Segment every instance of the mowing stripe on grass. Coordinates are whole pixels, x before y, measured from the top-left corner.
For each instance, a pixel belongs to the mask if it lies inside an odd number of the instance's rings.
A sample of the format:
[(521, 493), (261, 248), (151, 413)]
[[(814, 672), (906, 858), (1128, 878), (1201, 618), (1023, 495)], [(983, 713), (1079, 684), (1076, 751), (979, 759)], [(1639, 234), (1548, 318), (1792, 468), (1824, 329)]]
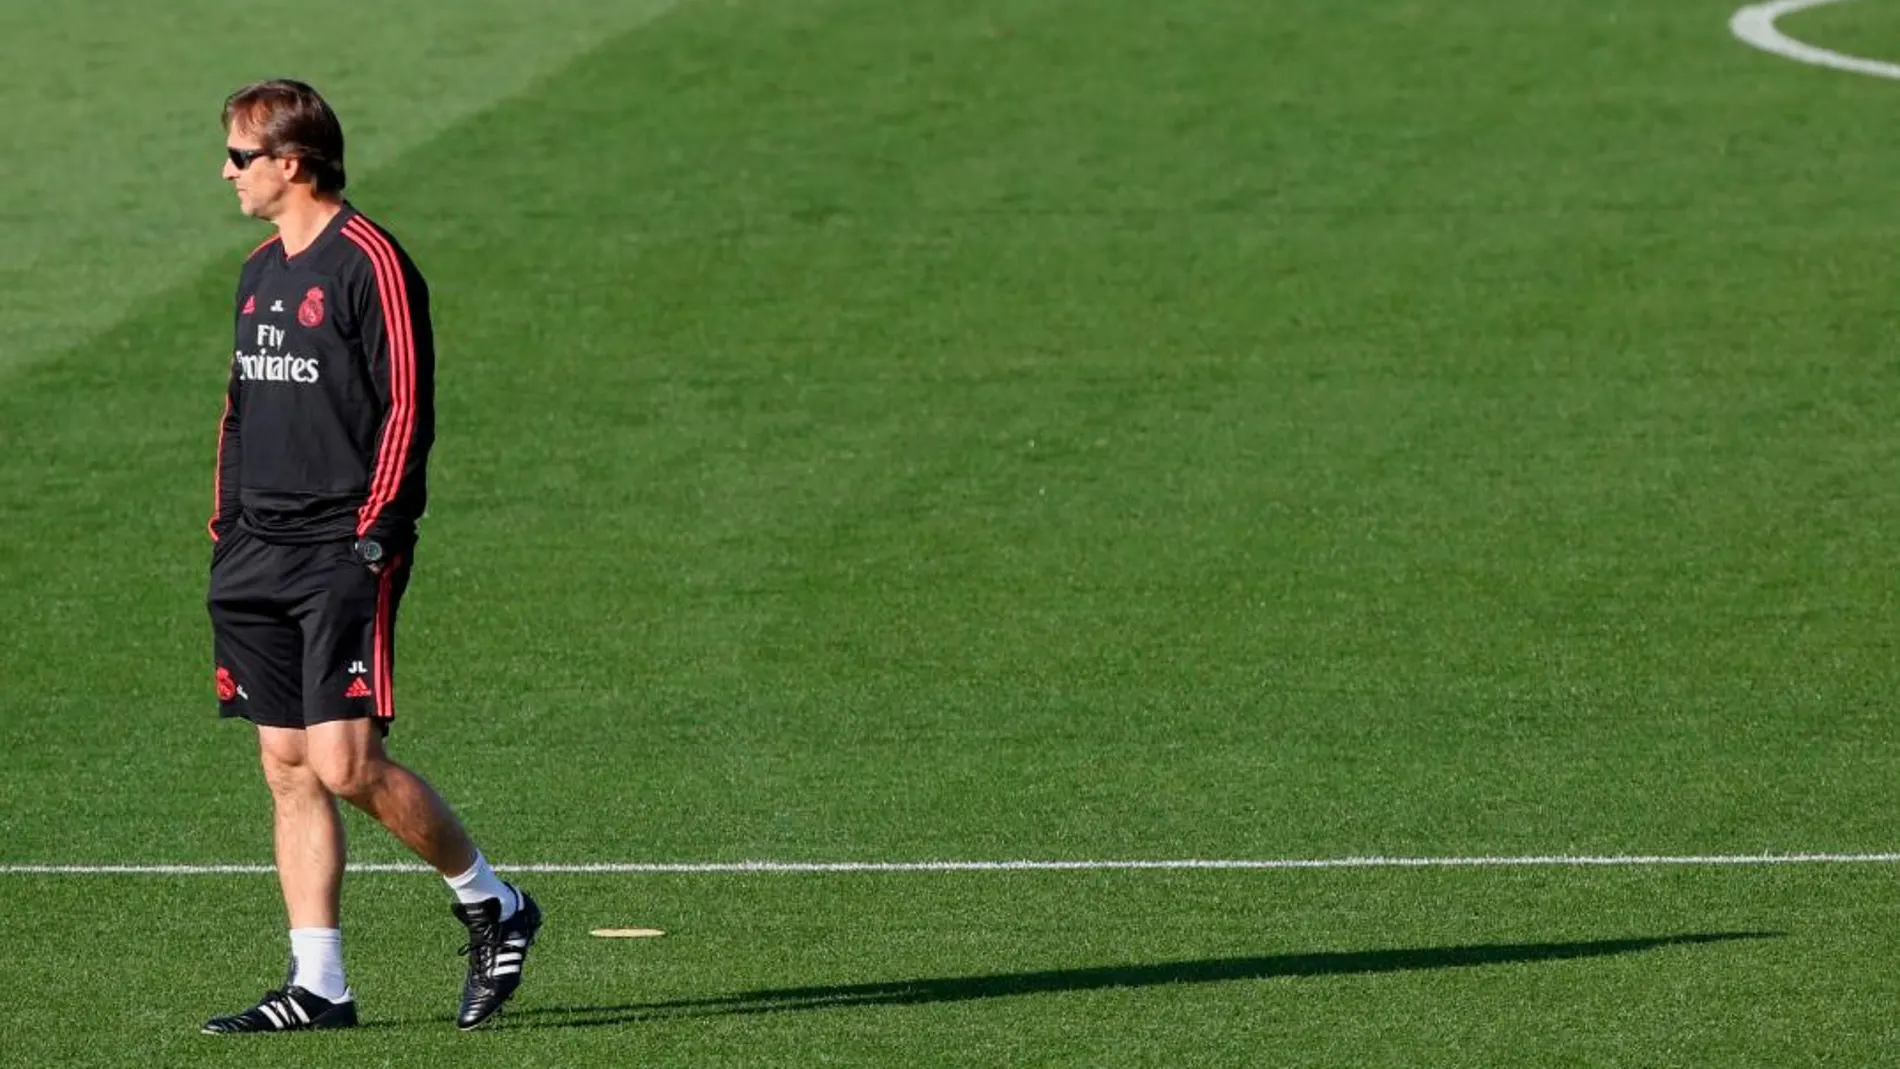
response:
[[(1805, 853), (1774, 855), (1711, 855), (1392, 857), (1377, 856), (1310, 859), (986, 860), (954, 861), (829, 862), (746, 861), (728, 862), (608, 862), (496, 864), (498, 871), (547, 874), (754, 874), (1236, 870), (1282, 870), (1435, 868), (1713, 866), (1748, 866), (1810, 864), (1892, 864), (1900, 861), (1900, 853)], [(275, 872), (271, 865), (251, 863), (174, 864), (98, 864), (0, 863), (0, 875), (139, 875), (146, 876), (263, 875)], [(352, 873), (421, 873), (431, 871), (417, 863), (362, 863), (349, 866)]]
[[(76, 354), (89, 358), (97, 338), (194, 281), (207, 265), (229, 263), (263, 235), (242, 221), (229, 190), (220, 190), (217, 109), (224, 94), (255, 77), (277, 74), (250, 52), (254, 26), (296, 15), (296, 6), (281, 0), (243, 5), (227, 0), (175, 0), (169, 5), (144, 5), (156, 15), (94, 17), (82, 10), (40, 20), (17, 55), (41, 65), (0, 80), (0, 141), (28, 140), (0, 168), (8, 239), (0, 245), (0, 277), (8, 280), (8, 300), (0, 306), (0, 373)], [(342, 111), (348, 134), (352, 194), (376, 187), (363, 179), (398, 166), (632, 33), (641, 31), (692, 0), (629, 0), (607, 5), (565, 0), (539, 7), (486, 0), (443, 18), (421, 4), (396, 4), (387, 12), (361, 2), (325, 12), (345, 22), (364, 16), (374, 21), (376, 41), (299, 57), (290, 73), (316, 83)], [(136, 132), (144, 167), (98, 176), (72, 201), (70, 176), (90, 161), (93, 140), (120, 140)], [(206, 315), (206, 354), (217, 355), (216, 316)], [(129, 228), (126, 211), (87, 211), (91, 206), (141, 204)], [(88, 91), (67, 90), (64, 80), (81, 76)], [(61, 134), (66, 129), (88, 129), (91, 139)]]
[(1755, 48), (1803, 63), (1881, 78), (1900, 80), (1900, 64), (1860, 58), (1809, 45), (1788, 37), (1777, 28), (1776, 23), (1782, 17), (1809, 9), (1840, 2), (1844, 0), (1776, 0), (1742, 8), (1733, 15), (1729, 24), (1731, 32), (1739, 39)]

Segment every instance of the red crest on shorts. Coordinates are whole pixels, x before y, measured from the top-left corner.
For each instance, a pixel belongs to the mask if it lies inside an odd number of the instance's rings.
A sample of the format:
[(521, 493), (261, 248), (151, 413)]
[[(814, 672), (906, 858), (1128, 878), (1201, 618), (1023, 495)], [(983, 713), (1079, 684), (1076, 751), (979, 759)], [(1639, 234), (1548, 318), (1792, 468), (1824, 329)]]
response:
[(215, 679), (218, 698), (220, 702), (228, 702), (234, 700), (238, 694), (238, 687), (234, 679), (228, 670), (221, 666), (217, 666), (215, 675)]
[(307, 292), (297, 312), (299, 322), (306, 328), (315, 328), (322, 323), (324, 316), (324, 301), (323, 292), (320, 287), (311, 287)]

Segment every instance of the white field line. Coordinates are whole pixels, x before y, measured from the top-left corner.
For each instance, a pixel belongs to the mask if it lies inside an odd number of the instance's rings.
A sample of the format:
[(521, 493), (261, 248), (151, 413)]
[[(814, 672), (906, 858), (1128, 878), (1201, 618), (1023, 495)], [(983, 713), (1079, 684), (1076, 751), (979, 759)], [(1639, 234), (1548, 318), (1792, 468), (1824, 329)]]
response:
[(1900, 80), (1900, 64), (1856, 57), (1809, 45), (1786, 36), (1775, 25), (1781, 17), (1844, 0), (1777, 0), (1742, 8), (1731, 17), (1729, 27), (1734, 36), (1753, 47), (1803, 63), (1875, 77)]
[[(1391, 857), (1374, 856), (1310, 859), (1017, 860), (846, 862), (739, 861), (735, 862), (612, 862), (496, 864), (504, 872), (534, 874), (763, 874), (1135, 871), (1246, 871), (1461, 868), (1749, 866), (1900, 863), (1900, 853), (1805, 853), (1770, 855), (1715, 855)], [(137, 864), (0, 863), (0, 876), (61, 876), (120, 875), (143, 876), (264, 875), (274, 872), (271, 865), (251, 863)], [(351, 873), (423, 873), (431, 870), (417, 863), (364, 863), (350, 865)]]

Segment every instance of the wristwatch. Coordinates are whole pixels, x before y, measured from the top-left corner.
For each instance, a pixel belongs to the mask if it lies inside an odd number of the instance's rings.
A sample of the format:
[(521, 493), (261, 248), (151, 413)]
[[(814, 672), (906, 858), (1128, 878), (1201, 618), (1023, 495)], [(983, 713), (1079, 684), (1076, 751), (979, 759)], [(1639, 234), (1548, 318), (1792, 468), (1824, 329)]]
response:
[(362, 563), (373, 566), (382, 563), (384, 558), (384, 548), (380, 542), (372, 538), (361, 538), (352, 543), (352, 552)]

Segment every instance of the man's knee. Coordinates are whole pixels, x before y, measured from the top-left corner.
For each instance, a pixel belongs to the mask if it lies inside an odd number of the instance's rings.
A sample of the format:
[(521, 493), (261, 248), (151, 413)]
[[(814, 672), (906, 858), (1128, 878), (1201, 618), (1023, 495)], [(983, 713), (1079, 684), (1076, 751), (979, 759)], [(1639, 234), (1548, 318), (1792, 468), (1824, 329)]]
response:
[(316, 767), (317, 777), (326, 790), (338, 797), (359, 805), (364, 803), (376, 794), (383, 780), (386, 762), (379, 758), (338, 758)]
[(273, 794), (281, 797), (303, 795), (322, 790), (322, 785), (314, 769), (309, 763), (303, 731), (283, 728), (259, 727), (258, 734), (260, 761), (265, 779)]
[(389, 764), (373, 728), (366, 719), (317, 724), (307, 730), (309, 766), (324, 789), (345, 800), (360, 804), (373, 796), (380, 787)]

